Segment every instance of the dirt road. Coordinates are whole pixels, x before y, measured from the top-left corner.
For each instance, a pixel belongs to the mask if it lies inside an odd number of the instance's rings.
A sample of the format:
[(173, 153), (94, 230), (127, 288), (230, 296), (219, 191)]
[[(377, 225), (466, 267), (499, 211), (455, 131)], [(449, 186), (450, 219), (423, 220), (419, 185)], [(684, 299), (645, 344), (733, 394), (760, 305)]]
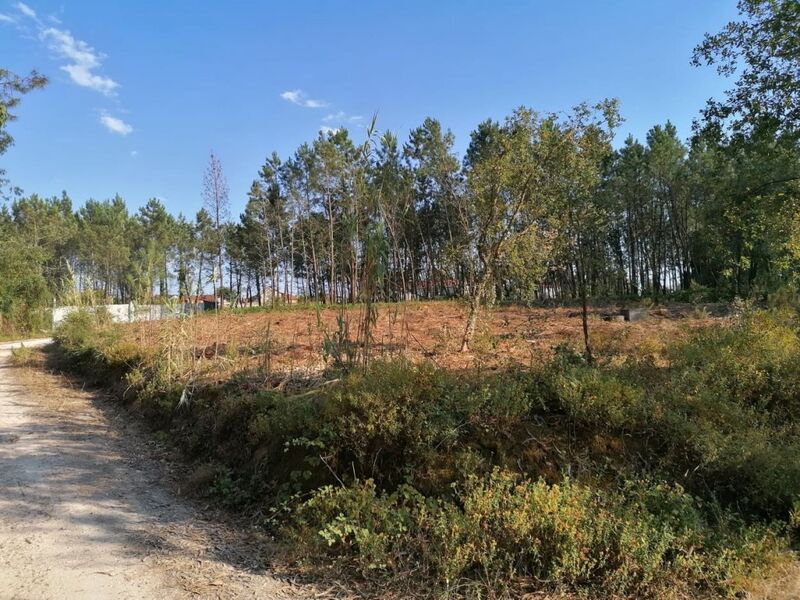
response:
[(205, 521), (193, 504), (171, 492), (166, 465), (146, 451), (146, 439), (125, 433), (123, 417), (100, 409), (97, 401), (53, 374), (32, 375), (9, 365), (10, 344), (0, 345), (0, 600), (150, 599), (217, 598), (294, 598), (312, 595), (310, 590), (273, 577), (266, 569), (261, 545), (220, 522)]

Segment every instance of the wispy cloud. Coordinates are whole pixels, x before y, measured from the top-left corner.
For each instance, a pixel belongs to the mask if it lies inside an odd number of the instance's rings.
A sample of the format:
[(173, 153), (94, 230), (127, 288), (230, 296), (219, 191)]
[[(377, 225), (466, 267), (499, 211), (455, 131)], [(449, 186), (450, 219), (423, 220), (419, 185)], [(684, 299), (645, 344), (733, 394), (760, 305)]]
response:
[[(76, 38), (67, 30), (54, 27), (46, 27), (33, 8), (19, 1), (15, 6), (22, 17), (26, 17), (34, 22), (38, 31), (38, 37), (59, 58), (66, 59), (68, 63), (60, 67), (70, 78), (77, 85), (88, 88), (108, 96), (113, 96), (119, 84), (109, 77), (97, 74), (95, 71), (101, 67), (105, 56), (86, 42)], [(51, 18), (51, 21), (58, 22), (58, 18)]]
[(134, 158), (138, 156), (138, 152), (137, 150), (133, 150), (130, 152), (130, 156)]
[(338, 112), (329, 114), (323, 117), (323, 121), (328, 123), (332, 122), (345, 123), (357, 123), (363, 120), (365, 118), (360, 115), (349, 115), (343, 111), (338, 111)]
[(129, 134), (133, 131), (133, 127), (119, 118), (110, 115), (104, 112), (100, 117), (100, 123), (104, 125), (110, 132), (125, 136)]
[(50, 27), (40, 31), (40, 39), (45, 42), (52, 51), (61, 57), (67, 59), (69, 63), (59, 67), (68, 74), (73, 82), (80, 86), (88, 88), (111, 97), (120, 84), (108, 77), (96, 74), (94, 71), (100, 67), (105, 56), (98, 52), (84, 41), (77, 39), (68, 31)]
[(17, 2), (16, 6), (19, 11), (24, 15), (28, 17), (33, 19), (37, 19), (37, 15), (35, 11), (30, 7), (26, 4), (22, 2)]
[(281, 98), (287, 101), (300, 106), (308, 108), (325, 108), (329, 104), (325, 101), (310, 98), (303, 90), (298, 89), (296, 90), (291, 90), (280, 93)]
[[(120, 84), (112, 78), (98, 72), (102, 68), (106, 55), (98, 51), (87, 42), (76, 37), (68, 30), (57, 26), (62, 23), (54, 14), (41, 19), (32, 7), (22, 2), (15, 2), (16, 14), (10, 15), (0, 14), (0, 22), (13, 22), (24, 37), (30, 37), (31, 27), (36, 31), (40, 42), (47, 46), (54, 56), (64, 62), (59, 68), (69, 76), (74, 84), (94, 91), (108, 97), (116, 97)], [(133, 126), (103, 111), (98, 121), (110, 132), (125, 136), (133, 131)]]

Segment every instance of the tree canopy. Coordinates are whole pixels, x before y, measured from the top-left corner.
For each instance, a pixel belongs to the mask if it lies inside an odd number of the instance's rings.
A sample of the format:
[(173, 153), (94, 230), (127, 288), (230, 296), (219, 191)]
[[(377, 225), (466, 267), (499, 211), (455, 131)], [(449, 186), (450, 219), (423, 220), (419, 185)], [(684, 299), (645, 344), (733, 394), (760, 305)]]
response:
[[(694, 51), (694, 63), (712, 65), (736, 80), (725, 97), (709, 101), (690, 140), (682, 140), (669, 120), (653, 125), (643, 140), (613, 138), (621, 119), (616, 99), (578, 106), (568, 113), (550, 114), (522, 106), (501, 120), (488, 119), (475, 127), (463, 158), (454, 153), (455, 136), (431, 116), (403, 137), (371, 128), (357, 140), (345, 129), (320, 133), (284, 158), (270, 152), (255, 176), (238, 219), (233, 217), (222, 161), (212, 153), (205, 171), (194, 219), (170, 214), (158, 199), (149, 199), (134, 213), (122, 198), (89, 199), (75, 208), (67, 195), (45, 199), (34, 194), (9, 201), (0, 213), (0, 314), (24, 327), (34, 326), (44, 306), (78, 296), (101, 297), (118, 301), (154, 302), (173, 296), (191, 300), (209, 292), (239, 304), (272, 304), (300, 299), (329, 303), (417, 298), (466, 298), (471, 316), (465, 325), (464, 348), (468, 348), (482, 308), (497, 302), (543, 302), (575, 300), (584, 306), (593, 298), (764, 296), (782, 286), (796, 285), (800, 271), (800, 155), (799, 143), (800, 4), (795, 0), (741, 0), (741, 19), (706, 37)], [(0, 69), (0, 152), (12, 143), (5, 127), (22, 95), (46, 83), (36, 71), (22, 78)], [(592, 355), (586, 326), (586, 351)]]

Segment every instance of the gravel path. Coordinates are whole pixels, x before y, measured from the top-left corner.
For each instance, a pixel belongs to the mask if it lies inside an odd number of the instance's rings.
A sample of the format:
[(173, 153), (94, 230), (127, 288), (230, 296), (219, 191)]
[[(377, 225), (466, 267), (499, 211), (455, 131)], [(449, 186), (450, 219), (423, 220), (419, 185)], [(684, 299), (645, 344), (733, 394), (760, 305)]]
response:
[[(259, 544), (217, 522), (204, 520), (192, 504), (172, 493), (165, 481), (165, 465), (140, 450), (145, 441), (120, 434), (120, 425), (100, 409), (90, 394), (74, 389), (63, 379), (42, 372), (34, 381), (26, 381), (24, 370), (9, 366), (10, 344), (0, 346), (0, 600), (20, 600), (238, 598), (294, 598), (314, 595), (310, 590), (275, 577), (266, 570)], [(25, 345), (42, 345), (48, 340), (38, 340)]]

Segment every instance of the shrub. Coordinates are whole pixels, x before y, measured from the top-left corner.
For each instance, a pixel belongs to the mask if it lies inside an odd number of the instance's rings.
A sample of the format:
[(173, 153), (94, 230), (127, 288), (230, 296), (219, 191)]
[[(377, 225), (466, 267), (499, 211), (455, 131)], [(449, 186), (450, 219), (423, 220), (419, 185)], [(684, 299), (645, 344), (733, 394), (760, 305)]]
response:
[(11, 362), (16, 366), (24, 366), (30, 364), (33, 359), (33, 350), (29, 347), (27, 347), (23, 344), (18, 347), (11, 349)]
[(396, 578), (416, 570), (416, 582), (435, 585), (426, 591), (431, 595), (458, 588), (477, 587), (490, 594), (502, 594), (533, 581), (553, 590), (588, 592), (595, 596), (674, 597), (709, 588), (724, 593), (738, 590), (749, 577), (775, 559), (784, 546), (772, 529), (724, 523), (720, 532), (703, 519), (696, 500), (677, 487), (630, 484), (624, 493), (605, 492), (568, 480), (553, 485), (524, 479), (505, 471), (496, 470), (485, 477), (472, 476), (458, 487), (454, 499), (430, 499), (405, 485), (392, 493), (379, 493), (373, 481), (357, 482), (351, 487), (324, 487), (296, 510), (288, 535), (304, 555), (357, 567), (362, 576), (373, 577), (378, 573)]
[(794, 317), (789, 312), (746, 312), (732, 327), (705, 327), (686, 342), (673, 345), (668, 353), (674, 372), (699, 376), (695, 384), (731, 402), (754, 406), (775, 413), (779, 420), (800, 417), (800, 338)]
[(559, 408), (564, 411), (580, 425), (593, 428), (622, 430), (631, 429), (638, 431), (647, 426), (652, 416), (653, 408), (650, 399), (643, 388), (626, 380), (612, 371), (599, 369), (589, 366), (582, 365), (565, 368), (560, 368), (549, 375), (550, 392), (555, 395)]
[(343, 373), (340, 379), (296, 394), (254, 388), (242, 378), (195, 387), (190, 402), (179, 402), (186, 390), (180, 378), (165, 373), (164, 363), (180, 350), (179, 338), (166, 352), (147, 354), (128, 343), (102, 315), (75, 313), (56, 333), (62, 351), (77, 369), (103, 380), (124, 383), (136, 409), (182, 447), (192, 460), (215, 467), (199, 480), (218, 501), (233, 508), (254, 504), (288, 515), (283, 531), (309, 559), (331, 561), (367, 577), (431, 583), (425, 593), (436, 594), (512, 595), (544, 587), (582, 595), (648, 597), (730, 593), (740, 589), (758, 569), (767, 567), (784, 545), (781, 527), (796, 535), (800, 492), (800, 346), (795, 315), (788, 311), (746, 311), (728, 324), (696, 330), (680, 342), (648, 344), (636, 352), (592, 365), (566, 345), (558, 347), (551, 363), (526, 371), (454, 373), (401, 360), (371, 362), (370, 367)]
[(113, 387), (121, 383), (129, 372), (142, 364), (144, 358), (143, 351), (134, 344), (123, 341), (119, 328), (113, 324), (110, 315), (103, 307), (91, 310), (82, 310), (70, 313), (54, 332), (56, 347), (63, 360), (64, 365), (79, 372), (92, 383), (104, 384)]

